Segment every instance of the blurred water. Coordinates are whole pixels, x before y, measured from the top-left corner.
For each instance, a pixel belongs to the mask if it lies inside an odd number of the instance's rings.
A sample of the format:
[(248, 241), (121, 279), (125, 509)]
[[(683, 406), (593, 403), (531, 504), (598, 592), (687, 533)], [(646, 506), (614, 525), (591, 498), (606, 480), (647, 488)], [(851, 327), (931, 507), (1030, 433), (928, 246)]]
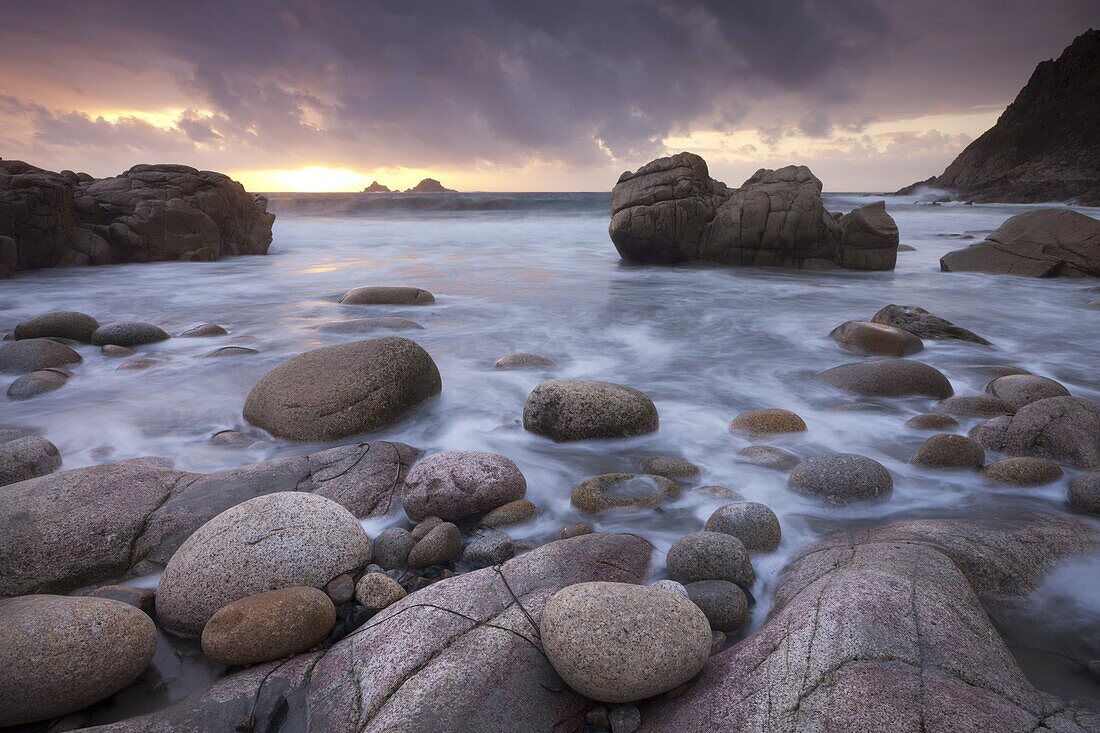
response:
[[(164, 263), (32, 272), (0, 284), (0, 328), (9, 329), (26, 316), (54, 309), (84, 310), (105, 322), (134, 319), (156, 323), (174, 334), (206, 321), (227, 327), (230, 338), (179, 338), (139, 349), (166, 362), (145, 371), (115, 371), (120, 362), (80, 346), (85, 361), (64, 388), (25, 402), (0, 401), (0, 424), (36, 428), (60, 447), (67, 468), (146, 455), (169, 456), (180, 469), (210, 471), (326, 447), (262, 440), (246, 451), (215, 446), (208, 438), (219, 429), (246, 428), (240, 410), (248, 391), (264, 372), (293, 354), (358, 337), (314, 330), (327, 321), (366, 316), (403, 316), (421, 323), (427, 330), (405, 333), (429, 350), (443, 375), (443, 395), (375, 437), (402, 441), (427, 450), (474, 449), (503, 453), (519, 463), (529, 482), (528, 496), (542, 509), (539, 520), (512, 533), (542, 541), (554, 538), (565, 523), (586, 520), (569, 506), (570, 490), (593, 473), (636, 470), (642, 457), (659, 454), (683, 457), (703, 467), (678, 501), (661, 509), (610, 514), (597, 520), (600, 529), (642, 533), (662, 554), (677, 537), (699, 528), (722, 499), (690, 490), (710, 483), (728, 486), (773, 508), (784, 525), (781, 551), (753, 559), (760, 577), (754, 623), (762, 622), (778, 572), (798, 548), (845, 522), (928, 516), (985, 516), (1028, 511), (1065, 512), (1066, 480), (1041, 489), (993, 490), (969, 473), (929, 473), (906, 464), (926, 435), (902, 427), (906, 417), (933, 408), (930, 399), (892, 400), (890, 412), (838, 411), (829, 407), (853, 399), (810, 381), (814, 373), (855, 359), (826, 338), (831, 328), (848, 319), (867, 319), (886, 303), (920, 305), (992, 340), (994, 347), (930, 340), (918, 358), (943, 370), (959, 393), (982, 391), (989, 378), (980, 365), (1010, 364), (1057, 379), (1074, 394), (1100, 400), (1100, 311), (1086, 309), (1090, 283), (939, 272), (938, 257), (978, 239), (1025, 206), (916, 204), (912, 198), (887, 200), (904, 242), (918, 251), (899, 253), (897, 270), (878, 273), (725, 268), (699, 263), (668, 267), (622, 265), (607, 236), (607, 194), (576, 194), (550, 199), (463, 211), (358, 210), (351, 217), (340, 207), (284, 201), (285, 208), (327, 215), (280, 215), (270, 256), (234, 258), (212, 263)], [(887, 501), (834, 510), (785, 490), (785, 473), (736, 463), (735, 452), (750, 441), (726, 433), (728, 420), (743, 410), (783, 406), (804, 416), (810, 432), (770, 441), (804, 456), (831, 451), (863, 453), (884, 463), (895, 477), (895, 493)], [(601, 378), (639, 388), (654, 398), (662, 419), (659, 433), (631, 440), (559, 444), (525, 433), (519, 421), (528, 391), (549, 375)], [(438, 301), (429, 307), (341, 306), (336, 299), (346, 289), (367, 284), (409, 284), (432, 290)], [(514, 351), (534, 351), (559, 361), (551, 372), (496, 372), (494, 360)], [(259, 355), (206, 359), (201, 355), (230, 343), (256, 348)], [(828, 209), (844, 211), (871, 199), (859, 195), (826, 196)], [(1100, 599), (1090, 600), (1091, 621), (1100, 618)]]

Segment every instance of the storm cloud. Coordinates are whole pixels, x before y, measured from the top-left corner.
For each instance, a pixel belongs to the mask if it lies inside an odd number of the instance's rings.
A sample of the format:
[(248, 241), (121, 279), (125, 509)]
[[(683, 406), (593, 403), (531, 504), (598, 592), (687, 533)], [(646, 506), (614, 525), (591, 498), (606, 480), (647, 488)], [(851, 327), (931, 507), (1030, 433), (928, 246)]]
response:
[[(308, 164), (352, 167), (517, 166), (536, 161), (579, 167), (634, 163), (660, 153), (665, 136), (742, 126), (765, 130), (770, 141), (791, 133), (825, 138), (838, 129), (848, 134), (875, 119), (956, 112), (1009, 101), (1037, 61), (1057, 54), (1097, 15), (1095, 3), (893, 2), (870, 0), (779, 2), (700, 0), (606, 0), (405, 2), (330, 0), (160, 3), (140, 2), (46, 2), (7, 6), (0, 36), (0, 99), (0, 157), (34, 156), (41, 165), (81, 149), (93, 173), (108, 173), (154, 154), (226, 167), (289, 167)], [(175, 110), (175, 121), (163, 124), (125, 110)]]

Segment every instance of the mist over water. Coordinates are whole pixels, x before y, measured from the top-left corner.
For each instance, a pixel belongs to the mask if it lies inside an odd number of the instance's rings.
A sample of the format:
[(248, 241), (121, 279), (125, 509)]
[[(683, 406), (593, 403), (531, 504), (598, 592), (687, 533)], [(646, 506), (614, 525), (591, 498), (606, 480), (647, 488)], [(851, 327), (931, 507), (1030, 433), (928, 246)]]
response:
[[(647, 455), (684, 457), (703, 468), (698, 479), (685, 481), (680, 499), (659, 509), (612, 512), (593, 522), (601, 530), (640, 533), (655, 545), (654, 572), (661, 573), (664, 551), (682, 534), (699, 530), (712, 510), (728, 500), (692, 489), (724, 485), (773, 508), (783, 525), (783, 543), (777, 553), (753, 557), (759, 578), (751, 628), (763, 623), (779, 572), (797, 550), (836, 527), (906, 518), (1015, 516), (1031, 510), (1066, 514), (1065, 493), (1072, 471), (1060, 482), (1036, 489), (992, 489), (974, 474), (917, 470), (906, 463), (929, 434), (904, 428), (907, 417), (935, 408), (932, 399), (884, 399), (882, 411), (834, 409), (857, 399), (812, 381), (814, 373), (861, 358), (840, 350), (826, 335), (844, 320), (868, 319), (886, 303), (920, 305), (991, 340), (993, 348), (955, 341), (928, 341), (917, 358), (946, 373), (957, 394), (982, 391), (991, 376), (982, 365), (1010, 364), (1058, 380), (1075, 395), (1100, 400), (1100, 312), (1084, 306), (1099, 296), (1085, 282), (939, 272), (938, 257), (982, 238), (1012, 214), (1035, 207), (916, 203), (914, 198), (886, 200), (910, 252), (900, 252), (895, 272), (820, 272), (691, 264), (661, 267), (622, 265), (607, 235), (608, 194), (477, 194), (419, 204), (361, 204), (363, 196), (273, 196), (271, 208), (279, 214), (270, 255), (201, 263), (162, 263), (33, 272), (0, 284), (0, 327), (7, 331), (26, 316), (50, 310), (83, 310), (102, 321), (137, 320), (158, 324), (174, 335), (203, 322), (221, 323), (232, 335), (219, 338), (175, 338), (137, 350), (165, 362), (144, 371), (115, 371), (121, 363), (88, 346), (77, 347), (85, 360), (64, 388), (24, 402), (3, 401), (0, 425), (37, 429), (60, 448), (66, 469), (142, 456), (167, 456), (181, 470), (212, 471), (341, 444), (290, 444), (261, 436), (246, 450), (211, 444), (210, 435), (224, 429), (249, 429), (240, 412), (250, 387), (275, 364), (309, 349), (370, 336), (317, 331), (324, 322), (371, 316), (399, 316), (418, 321), (426, 330), (400, 333), (424, 345), (440, 367), (443, 393), (394, 426), (361, 439), (396, 439), (426, 450), (469, 449), (501, 453), (516, 461), (528, 479), (528, 496), (542, 511), (537, 521), (508, 530), (514, 537), (550, 541), (566, 523), (592, 520), (569, 507), (570, 491), (584, 478), (604, 472), (635, 471)], [(804, 456), (853, 451), (881, 461), (895, 477), (895, 493), (885, 501), (833, 509), (785, 490), (786, 473), (738, 463), (735, 451), (752, 443), (725, 430), (733, 415), (758, 407), (786, 407), (805, 418), (809, 432), (765, 441)], [(591, 377), (629, 385), (647, 392), (661, 413), (658, 433), (629, 440), (557, 444), (521, 429), (523, 401), (536, 383), (551, 376)], [(1100, 641), (1091, 630), (1100, 611), (1100, 596), (1075, 594), (1074, 613), (1059, 614), (1057, 599), (1081, 574), (1054, 573), (1043, 589), (1044, 617), (1060, 620), (1025, 667), (1044, 670), (1036, 684), (1099, 701), (1094, 688), (1058, 680), (1076, 672), (1049, 660), (1052, 647), (1086, 659), (1100, 658)], [(342, 306), (339, 294), (358, 285), (414, 285), (434, 292), (437, 302), (427, 306)], [(514, 351), (534, 351), (559, 362), (552, 371), (493, 371), (495, 359)], [(874, 198), (845, 193), (825, 196), (829, 211), (846, 211)], [(259, 349), (258, 355), (201, 358), (227, 344)], [(404, 520), (399, 512), (387, 520), (371, 520), (371, 533)], [(960, 418), (963, 433), (979, 419)]]

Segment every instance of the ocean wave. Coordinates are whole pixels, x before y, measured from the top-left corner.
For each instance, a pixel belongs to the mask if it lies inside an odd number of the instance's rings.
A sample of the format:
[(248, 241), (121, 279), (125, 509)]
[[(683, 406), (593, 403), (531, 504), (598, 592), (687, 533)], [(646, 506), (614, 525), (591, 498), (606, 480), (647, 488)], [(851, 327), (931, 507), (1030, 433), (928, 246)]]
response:
[(539, 212), (558, 213), (574, 211), (579, 212), (609, 214), (610, 204), (610, 192), (536, 193), (495, 193), (474, 192), (466, 193), (267, 193), (270, 211), (282, 216), (383, 216), (419, 213), (508, 212)]

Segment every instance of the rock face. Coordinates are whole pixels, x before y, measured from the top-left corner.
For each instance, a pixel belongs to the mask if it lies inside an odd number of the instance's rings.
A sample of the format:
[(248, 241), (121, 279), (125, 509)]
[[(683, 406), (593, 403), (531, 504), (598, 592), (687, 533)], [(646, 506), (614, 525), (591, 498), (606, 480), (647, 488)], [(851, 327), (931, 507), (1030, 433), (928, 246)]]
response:
[(28, 595), (0, 600), (0, 712), (0, 727), (48, 719), (78, 710), (111, 695), (131, 683), (153, 658), (157, 643), (157, 632), (153, 621), (141, 611), (124, 603), (103, 598), (38, 595)]
[[(1040, 209), (1013, 216), (983, 241), (949, 253), (940, 259), (941, 269), (946, 272), (964, 271), (1042, 277), (1100, 277), (1100, 221), (1069, 209)], [(1100, 167), (1097, 168), (1097, 195), (1100, 202)]]
[(167, 563), (159, 584), (156, 599), (157, 616), (163, 627), (180, 634), (198, 634), (218, 610), (234, 601), (261, 592), (296, 586), (322, 587), (338, 575), (364, 566), (371, 558), (371, 543), (353, 515), (332, 501), (304, 492), (281, 492), (246, 501), (214, 517), (188, 538)]
[(414, 407), (441, 391), (441, 382), (438, 370), (430, 355), (415, 342), (399, 337), (383, 337), (315, 349), (291, 358), (269, 371), (251, 390), (244, 407), (244, 417), (251, 423), (279, 437), (295, 440), (331, 440), (382, 428), (394, 422)]
[(397, 506), (396, 497), (410, 464), (419, 451), (404, 444), (382, 442), (345, 446), (305, 456), (290, 457), (211, 474), (186, 473), (134, 461), (76, 469), (0, 487), (0, 596), (47, 592), (61, 592), (128, 574), (160, 571), (188, 536), (214, 516), (251, 498), (281, 491), (309, 492), (336, 501), (358, 517), (386, 515)]
[(652, 161), (633, 173), (623, 173), (612, 192), (610, 236), (622, 259), (637, 262), (666, 263), (692, 259), (707, 259), (733, 265), (759, 265), (821, 268), (835, 266), (864, 270), (893, 270), (898, 246), (898, 229), (880, 201), (842, 216), (826, 212), (821, 197), (822, 183), (804, 166), (789, 166), (774, 171), (761, 169), (737, 190), (711, 178), (705, 160), (687, 152)]
[(0, 160), (0, 269), (23, 270), (52, 267), (188, 259), (215, 259), (224, 255), (265, 254), (272, 240), (273, 214), (266, 213), (267, 199), (248, 192), (238, 183), (221, 174), (178, 165), (139, 165), (116, 177), (96, 180), (85, 174), (49, 172), (19, 161)]
[(417, 463), (408, 476), (401, 494), (401, 501), (407, 515), (416, 522), (433, 515), (450, 522), (482, 513), (516, 500), (522, 499), (526, 491), (526, 480), (517, 465), (506, 457), (491, 453), (468, 451), (448, 451), (428, 456)]
[(1050, 517), (1032, 517), (1026, 522), (978, 524), (946, 521), (914, 521), (872, 530), (837, 534), (802, 552), (785, 572), (776, 591), (774, 609), (764, 627), (734, 647), (711, 658), (686, 693), (669, 701), (656, 700), (643, 709), (641, 732), (718, 733), (842, 731), (890, 731), (900, 733), (978, 733), (988, 731), (1064, 730), (1079, 733), (1096, 728), (1078, 726), (1063, 702), (1036, 690), (1023, 674), (985, 612), (1007, 596), (1023, 595), (1057, 559), (1096, 547), (1096, 535), (1082, 523)]
[(961, 198), (982, 202), (1029, 202), (1074, 200), (1083, 205), (1100, 206), (1100, 119), (1095, 113), (1095, 101), (1100, 95), (1100, 31), (1091, 29), (1074, 40), (1058, 59), (1039, 63), (1027, 84), (1002, 114), (995, 125), (969, 145), (940, 175), (910, 186), (898, 193), (909, 193), (921, 187), (951, 189)]
[(406, 189), (405, 193), (448, 193), (455, 192), (455, 190), (446, 188), (437, 180), (433, 178), (425, 178), (412, 188)]
[(1100, 404), (1081, 398), (1059, 396), (1039, 400), (1023, 406), (1012, 416), (998, 417), (975, 426), (969, 435), (988, 449), (1012, 456), (1030, 456), (1048, 458), (1079, 468), (1092, 469), (1100, 468)]
[(529, 395), (524, 405), (523, 422), (525, 429), (560, 442), (591, 439), (627, 438), (653, 432), (659, 428), (659, 418), (657, 410), (651, 399), (639, 390), (613, 383), (584, 379), (566, 378), (548, 380), (538, 385)]
[(703, 612), (686, 597), (655, 588), (622, 583), (593, 582), (573, 585), (555, 593), (546, 605), (540, 624), (541, 637), (547, 657), (568, 685), (585, 696), (602, 702), (621, 703), (644, 699), (674, 688), (696, 675), (706, 661), (711, 647), (710, 626)]

